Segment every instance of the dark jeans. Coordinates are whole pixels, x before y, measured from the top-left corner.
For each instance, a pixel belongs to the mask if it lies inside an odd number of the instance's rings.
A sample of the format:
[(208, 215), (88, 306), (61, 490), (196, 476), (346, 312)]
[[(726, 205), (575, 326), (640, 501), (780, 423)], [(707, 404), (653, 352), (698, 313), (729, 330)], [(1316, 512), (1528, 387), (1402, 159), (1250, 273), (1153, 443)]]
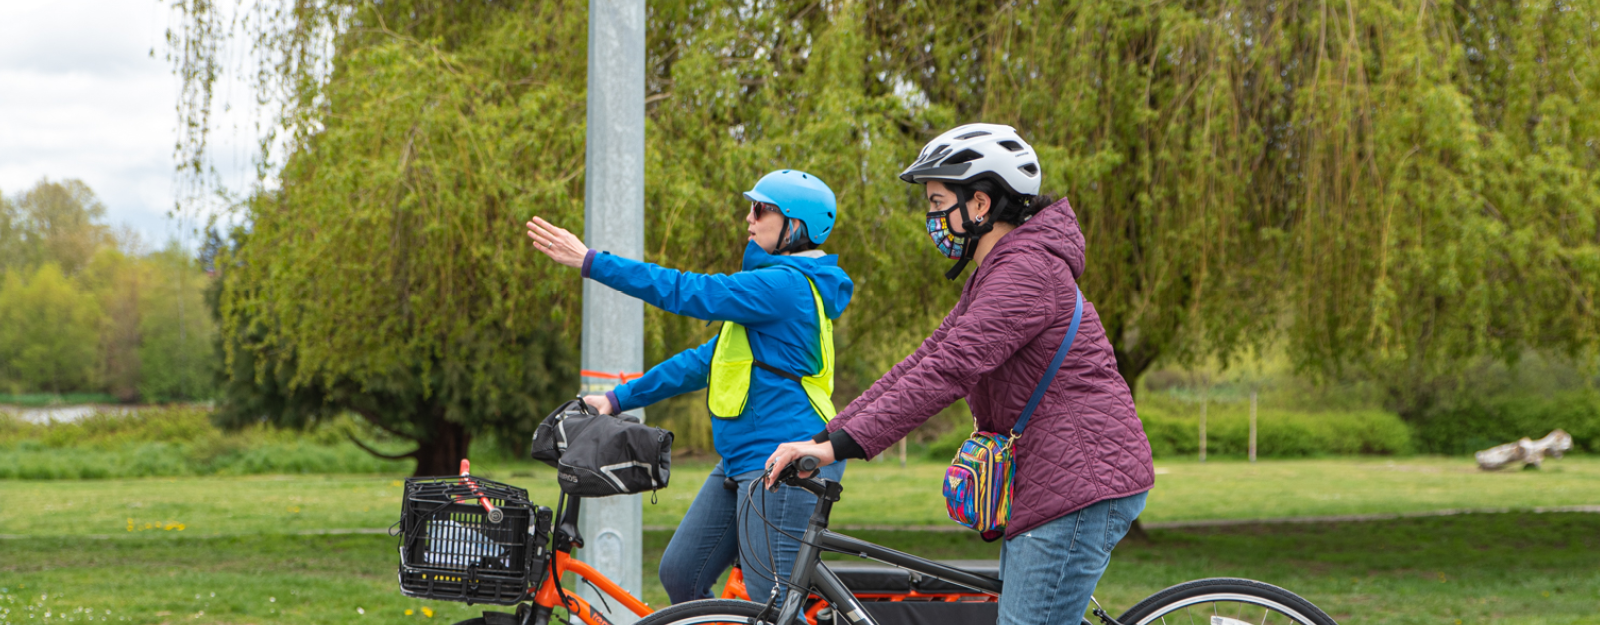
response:
[[(673, 603), (709, 598), (715, 581), (738, 559), (742, 568), (747, 589), (752, 601), (766, 602), (774, 585), (771, 571), (775, 568), (779, 578), (787, 580), (800, 544), (769, 527), (760, 515), (797, 539), (806, 529), (817, 498), (804, 490), (782, 485), (774, 493), (760, 489), (761, 470), (733, 476), (739, 488), (731, 491), (724, 486), (726, 476), (720, 463), (709, 476), (667, 546), (660, 563), (659, 577)], [(819, 470), (822, 478), (837, 481), (842, 478), (845, 462), (837, 462)]]

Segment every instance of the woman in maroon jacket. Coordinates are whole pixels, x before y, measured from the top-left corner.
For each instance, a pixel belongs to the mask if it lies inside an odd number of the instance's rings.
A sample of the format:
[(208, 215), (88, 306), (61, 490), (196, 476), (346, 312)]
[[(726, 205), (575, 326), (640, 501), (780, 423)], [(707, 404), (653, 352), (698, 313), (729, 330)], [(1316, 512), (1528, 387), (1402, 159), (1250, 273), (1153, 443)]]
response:
[[(979, 266), (964, 286), (960, 300), (932, 336), (833, 419), (811, 443), (785, 443), (768, 459), (774, 475), (796, 457), (812, 455), (827, 463), (848, 458), (875, 456), (958, 398), (968, 399), (978, 431), (1010, 432), (1067, 332), (1076, 306), (1077, 281), (1085, 266), (1085, 241), (1068, 201), (1039, 196), (1041, 172), (1034, 151), (1009, 126), (971, 124), (949, 131), (928, 144), (901, 178), (926, 185), (928, 230), (940, 252), (958, 263), (945, 276), (954, 280), (970, 260)], [(1078, 623), (1117, 543), (1141, 511), (1154, 476), (1149, 445), (1100, 320), (1086, 294), (1079, 334), (1023, 434), (1014, 440), (1016, 460), (1012, 508), (1001, 553), (1000, 625)]]

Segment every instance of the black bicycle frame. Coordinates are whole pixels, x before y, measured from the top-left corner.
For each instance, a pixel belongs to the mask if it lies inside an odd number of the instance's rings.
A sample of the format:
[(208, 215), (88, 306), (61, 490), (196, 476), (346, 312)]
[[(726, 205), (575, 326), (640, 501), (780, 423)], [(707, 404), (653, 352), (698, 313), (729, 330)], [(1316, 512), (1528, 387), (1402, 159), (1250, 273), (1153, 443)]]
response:
[(977, 574), (830, 531), (827, 527), (832, 505), (839, 500), (842, 489), (838, 483), (826, 480), (792, 478), (784, 482), (816, 494), (818, 500), (801, 541), (781, 611), (774, 623), (781, 625), (804, 622), (800, 616), (810, 589), (829, 602), (837, 615), (842, 615), (851, 623), (859, 625), (878, 625), (866, 611), (861, 603), (820, 559), (822, 552), (844, 553), (875, 560), (997, 596), (1002, 590), (1002, 580)]

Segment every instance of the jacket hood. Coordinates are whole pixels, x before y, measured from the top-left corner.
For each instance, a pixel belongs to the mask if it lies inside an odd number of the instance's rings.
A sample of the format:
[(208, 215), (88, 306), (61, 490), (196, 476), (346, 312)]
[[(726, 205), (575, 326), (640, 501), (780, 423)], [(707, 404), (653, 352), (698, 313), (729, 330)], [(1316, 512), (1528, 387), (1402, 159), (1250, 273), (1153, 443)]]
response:
[(824, 312), (829, 319), (837, 319), (849, 304), (853, 294), (854, 285), (852, 280), (838, 265), (838, 256), (818, 253), (805, 253), (790, 255), (771, 255), (751, 240), (745, 248), (741, 269), (745, 271), (774, 266), (788, 266), (801, 271), (814, 283), (822, 299)]
[(1085, 266), (1085, 255), (1086, 241), (1080, 229), (1076, 216), (1067, 199), (1063, 198), (1042, 210), (1002, 239), (996, 247), (996, 252), (1000, 248), (1024, 244), (1042, 249), (1064, 260), (1071, 269), (1074, 280), (1080, 278)]

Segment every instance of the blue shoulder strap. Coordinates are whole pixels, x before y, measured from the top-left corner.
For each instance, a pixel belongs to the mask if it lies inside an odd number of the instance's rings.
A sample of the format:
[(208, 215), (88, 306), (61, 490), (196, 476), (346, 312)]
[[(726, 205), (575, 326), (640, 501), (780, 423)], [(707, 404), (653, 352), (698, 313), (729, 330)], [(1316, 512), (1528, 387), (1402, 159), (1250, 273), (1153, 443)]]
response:
[(1064, 360), (1065, 355), (1069, 352), (1079, 328), (1084, 305), (1081, 289), (1076, 289), (1076, 306), (1069, 329), (1054, 357), (1012, 430), (1012, 436), (1020, 435), (1037, 406), (1042, 399)]

